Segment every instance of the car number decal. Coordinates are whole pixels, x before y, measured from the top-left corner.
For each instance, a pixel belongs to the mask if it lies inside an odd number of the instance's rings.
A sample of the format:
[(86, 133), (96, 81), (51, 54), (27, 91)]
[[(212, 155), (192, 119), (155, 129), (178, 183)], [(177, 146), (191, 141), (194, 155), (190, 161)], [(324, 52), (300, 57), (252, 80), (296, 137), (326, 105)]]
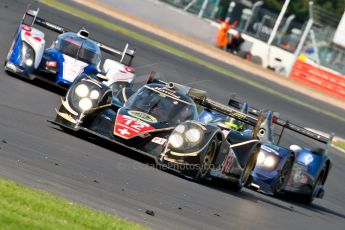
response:
[(150, 131), (155, 130), (155, 128), (144, 122), (136, 118), (127, 115), (119, 114), (118, 115), (115, 122), (114, 130), (114, 134), (118, 136), (122, 137), (126, 139), (129, 139), (139, 135), (143, 135), (145, 133)]

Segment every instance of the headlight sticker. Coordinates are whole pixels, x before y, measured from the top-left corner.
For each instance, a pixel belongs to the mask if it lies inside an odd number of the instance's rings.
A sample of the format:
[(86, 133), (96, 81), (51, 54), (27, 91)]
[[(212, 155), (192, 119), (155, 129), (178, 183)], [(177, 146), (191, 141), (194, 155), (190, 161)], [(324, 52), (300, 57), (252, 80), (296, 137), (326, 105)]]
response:
[(157, 137), (155, 137), (150, 141), (159, 145), (164, 145), (164, 144), (167, 140), (168, 139)]

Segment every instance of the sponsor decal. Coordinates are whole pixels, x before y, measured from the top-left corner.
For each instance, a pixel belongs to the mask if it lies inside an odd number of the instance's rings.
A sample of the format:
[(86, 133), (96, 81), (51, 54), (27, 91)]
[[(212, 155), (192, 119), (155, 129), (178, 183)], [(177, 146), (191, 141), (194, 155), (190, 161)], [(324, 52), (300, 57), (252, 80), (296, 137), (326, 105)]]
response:
[(77, 41), (72, 38), (68, 37), (64, 39), (64, 40), (69, 42), (78, 46), (81, 46), (80, 42)]
[(226, 174), (230, 173), (231, 170), (234, 164), (234, 160), (235, 160), (233, 155), (230, 149), (230, 151), (223, 162), (221, 170), (222, 173)]
[(142, 136), (147, 132), (155, 130), (155, 128), (144, 122), (139, 119), (127, 115), (119, 114), (118, 113), (115, 123), (114, 130), (114, 134), (123, 138), (128, 139), (138, 136)]
[(308, 154), (304, 156), (304, 161), (306, 165), (309, 165), (314, 159), (312, 155), (310, 154)]
[(46, 66), (49, 67), (57, 67), (57, 62), (55, 61), (46, 61)]
[(63, 55), (64, 60), (63, 65), (63, 79), (69, 81), (69, 82), (73, 82), (77, 76), (79, 76), (84, 70), (84, 69), (88, 64), (74, 58), (64, 54)]
[(132, 67), (127, 66), (126, 65), (125, 70), (130, 73), (135, 73), (135, 69)]
[(167, 139), (158, 137), (155, 137), (150, 141), (157, 144), (162, 145), (167, 141)]
[(22, 29), (26, 31), (31, 32), (31, 27), (27, 25), (24, 25), (23, 24)]
[(151, 115), (148, 114), (143, 112), (137, 111), (129, 111), (128, 113), (132, 116), (140, 119), (147, 122), (152, 123), (157, 123), (157, 119)]
[(60, 27), (55, 25), (48, 22), (45, 22), (47, 26), (55, 29), (59, 31), (60, 31), (64, 30)]
[(131, 67), (125, 66), (124, 69), (119, 69), (119, 72), (127, 74), (125, 73), (131, 73), (131, 74), (135, 73), (135, 69)]
[(175, 91), (170, 89), (166, 87), (160, 88), (162, 87), (153, 87), (155, 88), (151, 88), (159, 92), (167, 95), (173, 98), (178, 98), (179, 100), (180, 96), (176, 95)]
[(230, 114), (235, 118), (244, 119), (246, 118), (246, 115), (242, 113), (236, 112), (234, 112)]

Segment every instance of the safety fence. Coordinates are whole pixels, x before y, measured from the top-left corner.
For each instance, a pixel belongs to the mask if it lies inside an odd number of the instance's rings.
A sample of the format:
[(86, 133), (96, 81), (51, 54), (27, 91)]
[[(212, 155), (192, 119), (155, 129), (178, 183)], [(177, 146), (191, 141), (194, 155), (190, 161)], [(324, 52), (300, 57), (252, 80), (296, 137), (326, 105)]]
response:
[(199, 15), (204, 18), (208, 18), (213, 20), (219, 16), (219, 12), (221, 12), (222, 8), (219, 4), (220, 0), (206, 0), (208, 1), (202, 0), (161, 0), (159, 1), (165, 2), (176, 7), (194, 14)]

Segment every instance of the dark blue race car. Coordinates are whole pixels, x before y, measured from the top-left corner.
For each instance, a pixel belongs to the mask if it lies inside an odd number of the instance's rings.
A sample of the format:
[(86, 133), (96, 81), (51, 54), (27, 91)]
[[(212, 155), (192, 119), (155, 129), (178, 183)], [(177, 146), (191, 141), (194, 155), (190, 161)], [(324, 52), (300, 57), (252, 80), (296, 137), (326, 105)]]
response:
[[(266, 111), (263, 116), (264, 121), (261, 124), (260, 130), (258, 132), (258, 136), (262, 143), (261, 149), (257, 161), (256, 166), (252, 173), (252, 182), (249, 186), (265, 193), (274, 195), (287, 194), (297, 196), (303, 203), (311, 203), (316, 197), (322, 198), (324, 194), (324, 186), (331, 167), (331, 161), (327, 153), (327, 147), (332, 142), (332, 137), (328, 138), (286, 121), (281, 120), (270, 111)], [(228, 130), (230, 136), (239, 135), (251, 135), (253, 131), (244, 124), (229, 118), (224, 115), (214, 111), (207, 109), (200, 113), (200, 120), (208, 124), (212, 123), (222, 127), (224, 130)], [(300, 134), (318, 142), (326, 146), (325, 148), (316, 148), (312, 149), (301, 147), (297, 145), (292, 145), (288, 148), (282, 146), (280, 143), (283, 133), (288, 130), (293, 131), (294, 135)], [(228, 104), (238, 109), (241, 108), (243, 113), (249, 113), (253, 115), (259, 115), (259, 111), (249, 107), (247, 103), (241, 103), (231, 98)], [(280, 126), (281, 128), (277, 141), (274, 141), (274, 126)]]
[[(38, 78), (63, 88), (68, 88), (78, 75), (82, 73), (91, 74), (96, 74), (99, 72), (106, 72), (109, 80), (110, 84), (120, 79), (125, 79), (127, 82), (133, 79), (134, 73), (134, 69), (129, 67), (135, 54), (135, 50), (128, 50), (128, 44), (122, 52), (91, 39), (88, 37), (89, 33), (84, 28), (77, 33), (68, 31), (68, 29), (64, 28), (37, 16), (39, 11), (27, 10), (24, 14), (23, 18), (16, 32), (11, 46), (5, 61), (5, 71), (10, 72), (15, 74), (32, 80)], [(37, 25), (55, 32), (60, 33), (50, 47), (46, 48), (45, 34), (32, 25)], [(103, 51), (104, 52), (117, 57), (120, 61), (115, 61), (110, 59), (106, 59), (102, 69), (100, 65)], [(126, 58), (128, 63), (124, 64)]]

